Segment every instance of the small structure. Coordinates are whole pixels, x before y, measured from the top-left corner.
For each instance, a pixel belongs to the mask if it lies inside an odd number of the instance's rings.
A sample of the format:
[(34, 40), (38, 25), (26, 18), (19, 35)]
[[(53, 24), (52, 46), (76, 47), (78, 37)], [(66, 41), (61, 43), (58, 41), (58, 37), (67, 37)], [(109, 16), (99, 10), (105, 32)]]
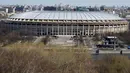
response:
[(104, 37), (103, 41), (105, 42), (102, 44), (106, 45), (110, 45), (117, 44), (117, 37), (113, 36), (106, 36), (108, 37)]
[(107, 36), (103, 38), (102, 43), (97, 45), (98, 48), (114, 48), (114, 49), (118, 47), (122, 47), (119, 45), (123, 44), (121, 43), (120, 42), (116, 36)]

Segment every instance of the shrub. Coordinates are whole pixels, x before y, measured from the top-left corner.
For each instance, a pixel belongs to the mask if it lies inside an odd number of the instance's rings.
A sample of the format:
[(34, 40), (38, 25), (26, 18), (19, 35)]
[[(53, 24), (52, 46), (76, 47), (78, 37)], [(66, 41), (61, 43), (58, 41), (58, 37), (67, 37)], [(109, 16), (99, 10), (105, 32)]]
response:
[(30, 51), (14, 50), (5, 50), (1, 49), (0, 52), (0, 58), (1, 56), (0, 61), (0, 73), (51, 73), (51, 70), (52, 72), (55, 68), (56, 70), (56, 65), (53, 63), (45, 59), (43, 59), (45, 58), (36, 52), (34, 51)]
[(98, 61), (97, 64), (98, 64), (97, 71), (100, 73), (130, 73), (130, 61), (127, 57), (123, 56), (108, 56), (104, 58), (103, 59)]
[(86, 53), (80, 53), (66, 52), (60, 53), (62, 52), (48, 52), (40, 50), (39, 51), (36, 49), (0, 49), (0, 73), (96, 73), (95, 66), (93, 63), (93, 61), (88, 56)]

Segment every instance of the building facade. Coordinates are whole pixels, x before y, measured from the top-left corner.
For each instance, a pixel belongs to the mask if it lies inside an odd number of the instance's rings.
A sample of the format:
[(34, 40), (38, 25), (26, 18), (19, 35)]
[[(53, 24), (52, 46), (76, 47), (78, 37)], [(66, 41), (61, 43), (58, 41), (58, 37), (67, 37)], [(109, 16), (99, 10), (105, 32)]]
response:
[(21, 31), (27, 33), (29, 33), (40, 36), (45, 35), (84, 35), (88, 35), (88, 36), (97, 34), (110, 33), (108, 32), (118, 33), (128, 31), (128, 22), (125, 20), (117, 16), (115, 16), (112, 14), (110, 14), (102, 12), (79, 12), (61, 11), (46, 11), (38, 12), (40, 11), (37, 11), (33, 12), (27, 12), (19, 14), (14, 15), (7, 19), (6, 22), (6, 26), (10, 28), (11, 31)]

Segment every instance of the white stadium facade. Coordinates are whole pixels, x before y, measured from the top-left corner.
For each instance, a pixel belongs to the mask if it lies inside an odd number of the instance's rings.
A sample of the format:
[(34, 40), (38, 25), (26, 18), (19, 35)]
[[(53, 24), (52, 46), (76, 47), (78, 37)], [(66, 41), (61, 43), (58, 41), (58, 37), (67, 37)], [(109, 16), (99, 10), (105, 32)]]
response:
[(6, 20), (6, 26), (10, 28), (11, 31), (20, 31), (33, 34), (38, 36), (51, 35), (85, 35), (89, 35), (87, 36), (98, 34), (111, 33), (109, 32), (117, 33), (124, 32), (128, 30), (128, 25), (129, 23), (124, 19), (119, 17), (119, 16), (108, 13), (102, 12), (90, 12), (72, 11), (33, 11), (31, 12), (26, 12), (13, 15)]

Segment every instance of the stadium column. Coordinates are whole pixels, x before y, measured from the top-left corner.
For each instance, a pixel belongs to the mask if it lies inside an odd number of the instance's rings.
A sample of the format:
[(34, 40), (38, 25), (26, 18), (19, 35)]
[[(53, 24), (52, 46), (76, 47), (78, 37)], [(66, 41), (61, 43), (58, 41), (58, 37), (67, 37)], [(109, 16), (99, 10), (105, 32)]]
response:
[[(28, 31), (26, 31), (30, 29), (28, 27), (27, 29), (27, 24), (29, 23), (26, 23), (25, 26), (26, 32), (25, 30), (26, 34)], [(18, 27), (17, 26), (17, 28), (18, 28)]]
[(71, 35), (73, 35), (73, 24), (71, 22)]
[(118, 28), (118, 24), (116, 24), (115, 29), (116, 33), (120, 32), (119, 31)]
[(128, 27), (124, 24), (125, 29), (124, 29), (125, 31)]
[(117, 27), (118, 29), (118, 34), (120, 31), (120, 24), (116, 25), (119, 27)]
[(129, 30), (129, 24), (125, 24), (125, 25), (127, 29), (128, 32)]
[(64, 30), (65, 27), (63, 22), (63, 35), (65, 35), (65, 30), (64, 32), (65, 28)]
[(59, 23), (58, 25), (58, 36), (59, 34)]
[(93, 31), (93, 35), (95, 35), (95, 25), (93, 25), (94, 27)]
[(108, 24), (108, 33), (110, 33), (110, 28), (111, 30), (110, 24)]
[(127, 28), (128, 28), (124, 23), (124, 30), (125, 32)]
[(120, 27), (123, 33), (123, 24), (121, 24), (121, 27)]
[(46, 26), (47, 28), (46, 29), (47, 31), (46, 32), (48, 36), (48, 23)]
[(121, 30), (123, 31), (123, 23), (121, 26)]
[(85, 32), (84, 27), (84, 23), (83, 26), (82, 35), (86, 35), (83, 33)]
[(125, 24), (123, 24), (123, 31), (125, 31)]
[(101, 34), (100, 23), (99, 25), (99, 34)]
[(115, 32), (115, 26), (113, 24), (112, 28), (114, 29), (112, 30), (114, 34)]
[(79, 28), (77, 23), (77, 36), (78, 34), (78, 28)]
[(88, 25), (88, 37), (89, 35), (90, 25)]
[(125, 29), (125, 24), (123, 24), (123, 31), (125, 31), (126, 27)]
[(65, 25), (66, 29), (66, 36), (67, 34), (67, 24)]
[[(12, 25), (13, 23), (9, 25), (10, 31), (12, 31)], [(20, 27), (21, 30), (21, 26), (22, 24), (21, 22), (19, 27)]]
[(42, 22), (41, 25), (41, 35), (43, 35), (43, 31)]
[(106, 24), (104, 24), (103, 28), (103, 32), (104, 34), (106, 30), (105, 27)]
[(37, 31), (38, 30), (37, 23), (35, 23), (36, 25), (35, 30), (36, 28), (36, 36), (37, 34), (39, 37), (39, 33), (38, 35), (39, 31)]
[(52, 34), (50, 35), (54, 35), (54, 28), (53, 23), (51, 28), (53, 29), (51, 30)]
[(32, 24), (33, 23), (28, 23), (31, 25), (27, 25), (30, 27), (30, 33), (33, 34), (32, 29), (33, 31), (32, 27), (33, 29)]
[(118, 24), (116, 24), (115, 30), (117, 34), (119, 32), (118, 28)]
[(115, 24), (114, 29), (115, 33), (119, 32), (118, 31), (117, 28), (117, 24)]
[(129, 23), (125, 24), (127, 25), (127, 31), (130, 31), (129, 27), (130, 29)]
[[(17, 27), (18, 30), (18, 24), (19, 24), (18, 22), (16, 27)], [(27, 25), (27, 24), (26, 23), (26, 25)]]
[(119, 24), (119, 32), (121, 32), (121, 24)]
[[(13, 30), (14, 32), (14, 24), (15, 24), (14, 22), (11, 26), (11, 32)], [(22, 29), (22, 24), (21, 27)]]

